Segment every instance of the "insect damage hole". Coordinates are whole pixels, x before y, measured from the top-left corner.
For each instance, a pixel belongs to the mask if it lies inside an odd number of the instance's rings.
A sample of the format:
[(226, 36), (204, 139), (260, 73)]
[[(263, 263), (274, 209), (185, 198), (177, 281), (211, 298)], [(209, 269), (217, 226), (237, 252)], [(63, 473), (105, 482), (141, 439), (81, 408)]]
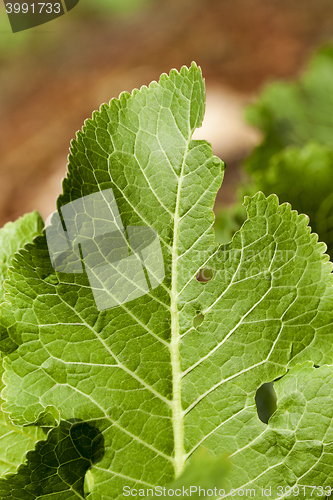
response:
[(204, 314), (202, 313), (198, 313), (193, 320), (193, 326), (196, 328), (200, 326), (203, 323), (204, 319)]
[(205, 268), (200, 269), (196, 276), (197, 281), (204, 284), (208, 282), (214, 277), (214, 273), (213, 269), (205, 267)]
[(269, 419), (276, 410), (277, 408), (277, 398), (276, 393), (274, 389), (273, 382), (268, 382), (270, 383), (265, 383), (256, 391), (255, 400), (257, 412), (259, 418), (263, 423), (267, 424)]

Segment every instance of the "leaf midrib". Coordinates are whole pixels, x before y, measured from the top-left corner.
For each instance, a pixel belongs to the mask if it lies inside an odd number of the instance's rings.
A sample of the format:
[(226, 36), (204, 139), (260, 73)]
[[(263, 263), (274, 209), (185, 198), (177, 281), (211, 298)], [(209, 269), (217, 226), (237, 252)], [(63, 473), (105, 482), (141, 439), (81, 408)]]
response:
[(184, 415), (182, 410), (181, 391), (181, 383), (182, 373), (180, 363), (179, 343), (181, 339), (179, 331), (179, 320), (178, 301), (177, 280), (179, 225), (181, 219), (179, 215), (181, 191), (184, 177), (183, 172), (186, 159), (189, 147), (189, 140), (187, 142), (182, 164), (178, 181), (176, 204), (174, 218), (173, 243), (172, 248), (172, 266), (171, 271), (172, 281), (170, 297), (171, 323), (171, 340), (170, 349), (171, 357), (172, 379), (173, 394), (172, 403), (172, 417), (174, 440), (174, 465), (176, 478), (181, 475), (184, 469), (186, 459), (186, 455), (184, 447), (184, 434), (183, 421)]

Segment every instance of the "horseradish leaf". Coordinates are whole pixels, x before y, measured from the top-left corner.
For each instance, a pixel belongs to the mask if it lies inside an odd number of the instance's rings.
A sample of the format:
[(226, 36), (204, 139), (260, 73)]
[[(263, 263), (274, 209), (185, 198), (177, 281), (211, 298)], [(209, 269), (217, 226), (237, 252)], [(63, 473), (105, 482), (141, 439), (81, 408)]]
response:
[[(0, 410), (0, 477), (7, 473), (14, 473), (23, 460), (28, 450), (33, 449), (37, 439), (41, 439), (44, 435), (43, 431), (35, 427), (18, 427), (13, 424), (5, 413)], [(43, 226), (43, 222), (40, 216), (36, 211), (25, 215), (14, 222), (7, 223), (0, 231), (0, 299), (2, 302), (4, 293), (3, 282), (7, 274), (7, 270), (14, 255), (24, 244), (32, 240), (34, 236), (41, 233)], [(3, 375), (2, 362), (1, 358), (0, 377)], [(4, 385), (0, 379), (0, 391)], [(0, 397), (0, 404), (3, 402)]]
[[(59, 415), (60, 420), (85, 422), (103, 435), (105, 452), (86, 474), (85, 489), (88, 500), (125, 499), (128, 489), (145, 489), (167, 484), (180, 477), (187, 462), (204, 448), (214, 455), (232, 454), (228, 488), (272, 486), (272, 498), (279, 498), (277, 487), (307, 484), (318, 487), (330, 482), (332, 464), (331, 444), (330, 366), (317, 369), (310, 366), (332, 364), (333, 344), (332, 320), (333, 316), (332, 266), (324, 254), (325, 248), (307, 226), (308, 217), (295, 213), (288, 204), (279, 205), (277, 197), (259, 193), (245, 201), (248, 219), (229, 244), (221, 247), (214, 242), (212, 206), (222, 179), (224, 164), (214, 156), (208, 142), (190, 140), (193, 132), (202, 122), (204, 107), (204, 85), (199, 68), (194, 64), (137, 90), (122, 95), (93, 114), (72, 144), (68, 172), (51, 226), (16, 256), (7, 285), (6, 303), (2, 305), (2, 314), (15, 313), (16, 322), (7, 332), (18, 348), (5, 357), (5, 408), (17, 424), (28, 424)], [(266, 425), (258, 419), (255, 401), (256, 391), (262, 384), (280, 378), (276, 412)], [(32, 480), (29, 487), (37, 499), (40, 491)], [(59, 500), (68, 498), (65, 492), (56, 493)]]

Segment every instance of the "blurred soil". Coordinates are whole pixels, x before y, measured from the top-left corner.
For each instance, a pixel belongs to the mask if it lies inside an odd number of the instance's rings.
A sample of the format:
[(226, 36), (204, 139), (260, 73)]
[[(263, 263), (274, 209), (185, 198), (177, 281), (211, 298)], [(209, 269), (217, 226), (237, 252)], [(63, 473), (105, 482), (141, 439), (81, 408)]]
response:
[(333, 37), (333, 1), (327, 0), (156, 0), (150, 7), (136, 16), (118, 19), (82, 17), (75, 16), (75, 10), (57, 21), (55, 33), (49, 38), (45, 38), (45, 31), (36, 29), (33, 38), (32, 49), (0, 63), (0, 225), (36, 208), (45, 217), (55, 209), (55, 200), (61, 189), (61, 179), (65, 174), (69, 143), (86, 118), (102, 103), (126, 90), (146, 84), (173, 67), (179, 68), (184, 64), (189, 65), (193, 59), (201, 66), (207, 83), (207, 117), (196, 137), (204, 137), (212, 142), (214, 151), (227, 162), (226, 181), (218, 196), (218, 203), (229, 203), (233, 201), (235, 183), (240, 176), (239, 163), (258, 140), (258, 135), (242, 122), (242, 110), (266, 82), (279, 78), (295, 77), (302, 69), (315, 47)]

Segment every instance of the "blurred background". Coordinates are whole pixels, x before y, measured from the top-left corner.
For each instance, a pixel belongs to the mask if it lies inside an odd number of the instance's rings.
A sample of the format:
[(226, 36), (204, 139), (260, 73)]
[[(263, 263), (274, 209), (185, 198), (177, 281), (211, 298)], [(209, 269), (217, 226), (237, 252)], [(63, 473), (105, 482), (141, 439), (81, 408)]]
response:
[(61, 190), (61, 180), (65, 176), (69, 144), (75, 133), (100, 104), (118, 96), (120, 92), (144, 85), (174, 67), (178, 69), (194, 60), (202, 67), (207, 87), (207, 109), (203, 127), (196, 132), (196, 138), (204, 138), (212, 143), (214, 152), (226, 161), (227, 167), (224, 185), (219, 193), (215, 209), (233, 206), (237, 198), (237, 186), (247, 178), (241, 166), (254, 148), (263, 140), (263, 132), (247, 124), (243, 117), (244, 107), (255, 102), (265, 86), (276, 80), (293, 80), (303, 73), (310, 56), (317, 47), (333, 37), (333, 1), (327, 0), (81, 0), (77, 7), (63, 16), (44, 25), (15, 34), (11, 32), (3, 3), (0, 11), (0, 225), (36, 208), (45, 219), (55, 208), (55, 201)]

